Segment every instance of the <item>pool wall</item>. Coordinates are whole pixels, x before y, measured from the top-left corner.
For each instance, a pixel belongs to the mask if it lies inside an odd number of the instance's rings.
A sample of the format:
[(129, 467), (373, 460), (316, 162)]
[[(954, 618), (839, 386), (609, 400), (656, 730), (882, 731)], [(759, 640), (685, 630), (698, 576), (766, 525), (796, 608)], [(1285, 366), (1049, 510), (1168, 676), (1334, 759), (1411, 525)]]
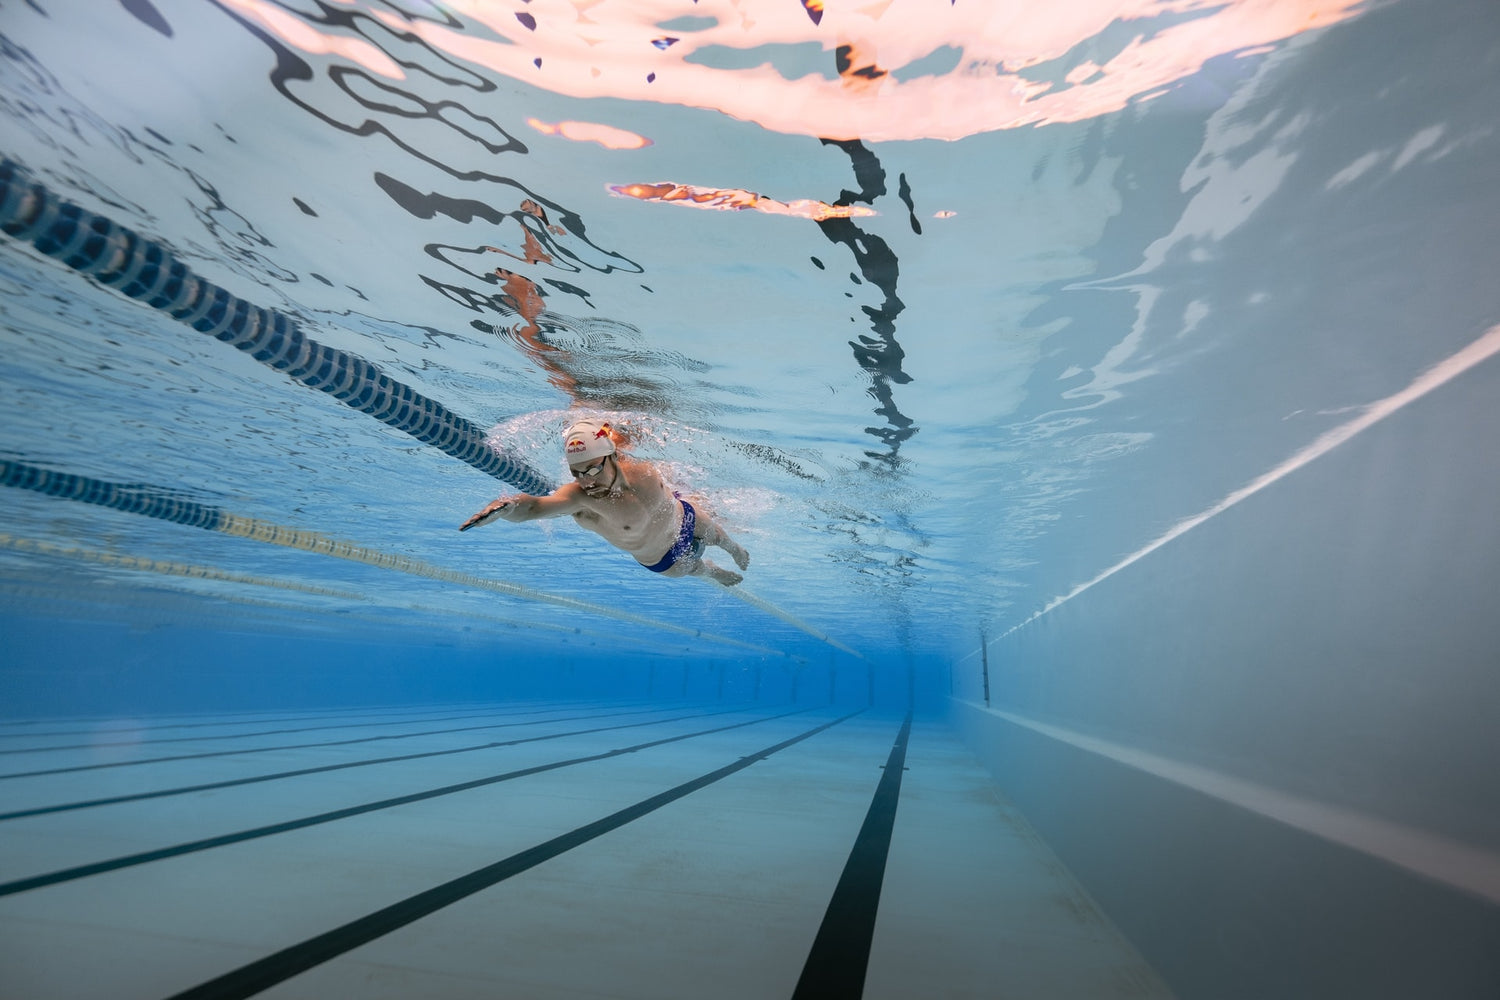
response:
[(989, 646), (991, 709), (985, 710), (978, 655), (961, 662), (955, 705), (956, 723), (1015, 803), (1180, 995), (1217, 997), (1318, 996), (1500, 996), (1500, 730), (1493, 722), (1500, 686), (1493, 653), (1499, 646), (1500, 528), (1491, 507), (1500, 479), (1483, 413), (1500, 388), (1500, 366), (1492, 359)]

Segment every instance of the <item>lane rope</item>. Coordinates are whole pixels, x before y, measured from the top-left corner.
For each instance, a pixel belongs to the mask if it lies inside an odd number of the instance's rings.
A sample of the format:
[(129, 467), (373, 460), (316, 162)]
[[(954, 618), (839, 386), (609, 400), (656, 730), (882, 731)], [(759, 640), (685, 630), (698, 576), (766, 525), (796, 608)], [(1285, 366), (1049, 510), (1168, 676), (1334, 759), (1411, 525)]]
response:
[(6, 459), (0, 459), (0, 485), (105, 507), (288, 548), (325, 555), (470, 588), (488, 591), (749, 650), (760, 654), (790, 659), (790, 654), (775, 649), (642, 616), (608, 606), (548, 593), (518, 584), (443, 568), (403, 555), (380, 551), (313, 532), (239, 515), (145, 486), (116, 483), (70, 473), (57, 472)]
[(285, 314), (250, 303), (195, 274), (163, 245), (56, 196), (14, 161), (0, 159), (0, 230), (81, 274), (238, 349), (304, 385), (324, 391), (345, 404), (528, 493), (545, 494), (553, 488), (547, 477), (516, 457), (502, 454), (487, 445), (485, 430), (401, 382), (393, 380), (363, 358), (313, 341)]

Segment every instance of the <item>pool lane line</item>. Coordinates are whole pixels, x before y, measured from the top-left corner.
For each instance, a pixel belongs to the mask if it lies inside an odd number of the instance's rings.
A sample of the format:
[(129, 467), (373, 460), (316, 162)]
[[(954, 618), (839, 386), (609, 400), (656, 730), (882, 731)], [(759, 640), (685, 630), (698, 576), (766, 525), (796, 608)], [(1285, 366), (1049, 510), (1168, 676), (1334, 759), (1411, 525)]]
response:
[[(420, 722), (432, 713), (487, 709), (494, 710), (517, 706), (514, 702), (497, 702), (490, 704), (454, 704), (442, 707), (433, 707), (425, 712), (404, 708), (384, 706), (370, 709), (352, 708), (334, 712), (323, 711), (263, 716), (258, 713), (232, 713), (215, 717), (217, 721), (175, 722), (154, 722), (175, 716), (143, 715), (141, 726), (117, 726), (59, 731), (16, 733), (0, 733), (0, 738), (52, 737), (172, 729), (314, 721), (321, 719), (345, 719), (362, 716), (374, 720), (371, 724), (378, 724), (383, 716), (408, 716), (407, 721)], [(93, 717), (102, 721), (116, 723), (132, 717), (128, 714), (115, 713), (105, 716)], [(44, 722), (80, 724), (88, 720), (81, 718), (35, 720)], [(569, 702), (542, 702), (567, 707)], [(203, 719), (208, 715), (188, 716)], [(559, 710), (543, 708), (536, 711)], [(0, 721), (0, 728), (7, 724)], [(399, 718), (388, 721), (403, 721)]]
[(534, 766), (295, 819), (78, 866), (0, 884), (0, 897), (58, 884), (125, 868), (320, 825), (369, 813), (427, 800), (567, 767), (604, 760), (685, 740), (771, 721), (813, 710), (813, 706), (705, 730), (649, 741), (631, 746)]
[(103, 762), (4, 774), (0, 774), (0, 780), (36, 777), (92, 770), (267, 752), (353, 745), (362, 743), (440, 735), (489, 729), (584, 720), (643, 713), (654, 709), (636, 709), (636, 710), (568, 716), (552, 719), (542, 719), (401, 733), (310, 743), (247, 748), (123, 761)]
[(194, 785), (19, 810), (0, 814), (0, 822), (29, 817), (219, 789), (353, 768), (495, 749), (595, 733), (643, 727), (745, 712), (742, 706), (710, 712), (696, 712), (680, 716), (534, 736), (470, 746), (314, 766), (276, 773), (244, 777)]
[(300, 974), (587, 843), (859, 715), (866, 709), (860, 709), (811, 729), (554, 838), (371, 913), (171, 996), (168, 1000), (238, 1000), (255, 995)]
[[(0, 755), (6, 755), (125, 746), (140, 746), (189, 742), (205, 742), (311, 732), (320, 732), (351, 728), (364, 728), (465, 720), (496, 717), (497, 713), (478, 712), (437, 718), (367, 722), (353, 722), (225, 734), (180, 736), (135, 740), (92, 741), (87, 743), (36, 747), (0, 749)], [(516, 714), (538, 714), (534, 712), (521, 712)], [(502, 717), (510, 713), (498, 713)]]
[[(119, 746), (139, 746), (166, 743), (197, 742), (344, 729), (380, 726), (390, 726), (494, 717), (496, 712), (470, 712), (460, 715), (352, 722), (246, 732), (163, 737), (148, 739), (128, 739), (19, 748), (0, 749), (0, 755), (84, 749)], [(57, 735), (87, 735), (87, 731), (56, 734)], [(225, 725), (254, 725), (257, 723), (226, 723)], [(501, 714), (535, 714), (532, 712), (500, 713)], [(544, 712), (548, 709), (540, 709), (534, 712)], [(315, 721), (311, 720), (287, 720), (292, 721)], [(52, 734), (32, 734), (38, 736)]]
[(913, 714), (908, 711), (896, 738), (863, 823), (828, 906), (793, 995), (793, 1000), (857, 1000), (862, 996), (881, 891), (893, 831)]
[(408, 556), (377, 550), (309, 531), (252, 518), (187, 499), (158, 487), (114, 482), (55, 471), (7, 459), (0, 459), (0, 485), (93, 505), (279, 546), (360, 563), (471, 589), (485, 590), (514, 598), (551, 605), (756, 652), (763, 655), (806, 662), (783, 651), (620, 610), (615, 607), (552, 594), (531, 587), (444, 568)]

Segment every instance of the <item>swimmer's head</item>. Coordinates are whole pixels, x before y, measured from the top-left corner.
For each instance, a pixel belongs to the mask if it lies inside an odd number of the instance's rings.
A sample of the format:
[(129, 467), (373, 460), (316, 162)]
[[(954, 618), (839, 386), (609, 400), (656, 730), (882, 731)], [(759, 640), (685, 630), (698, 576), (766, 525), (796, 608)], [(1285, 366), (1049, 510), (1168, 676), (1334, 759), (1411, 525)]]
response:
[(591, 419), (585, 419), (574, 422), (564, 433), (566, 460), (571, 467), (587, 460), (600, 458), (614, 454), (616, 450), (609, 423)]

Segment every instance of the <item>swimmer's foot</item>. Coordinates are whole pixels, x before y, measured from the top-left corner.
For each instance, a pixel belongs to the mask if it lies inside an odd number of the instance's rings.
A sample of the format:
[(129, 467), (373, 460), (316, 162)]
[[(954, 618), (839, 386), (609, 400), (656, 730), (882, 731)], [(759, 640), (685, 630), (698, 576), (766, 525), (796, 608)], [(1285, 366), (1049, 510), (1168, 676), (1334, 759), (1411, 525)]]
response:
[(727, 587), (739, 584), (744, 579), (741, 574), (720, 568), (711, 562), (704, 560), (701, 561), (702, 573), (721, 585)]
[(737, 543), (731, 542), (724, 546), (726, 551), (730, 554), (736, 564), (741, 571), (747, 570), (750, 560), (749, 552)]

